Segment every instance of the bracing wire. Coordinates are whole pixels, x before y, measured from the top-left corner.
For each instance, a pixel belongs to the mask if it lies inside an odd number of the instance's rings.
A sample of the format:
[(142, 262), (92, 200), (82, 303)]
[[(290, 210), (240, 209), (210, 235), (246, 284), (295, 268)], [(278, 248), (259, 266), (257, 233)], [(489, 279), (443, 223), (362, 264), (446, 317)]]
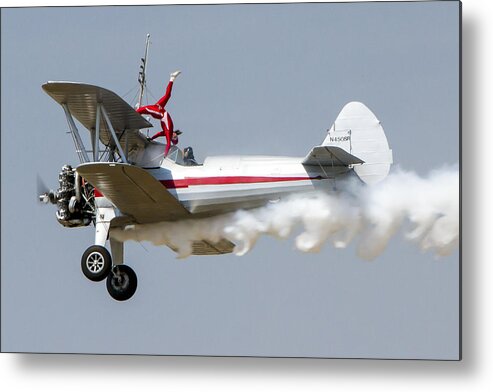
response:
[(138, 89), (139, 85), (137, 85), (139, 84), (135, 85), (123, 95), (122, 94), (122, 98), (124, 98), (131, 93), (134, 89)]
[(137, 105), (138, 99), (139, 91), (135, 91), (137, 92), (135, 93), (133, 99), (131, 101), (133, 107), (135, 107)]
[(149, 93), (149, 95), (153, 98), (156, 103), (158, 100), (152, 93), (152, 92), (148, 87), (146, 90), (146, 94)]

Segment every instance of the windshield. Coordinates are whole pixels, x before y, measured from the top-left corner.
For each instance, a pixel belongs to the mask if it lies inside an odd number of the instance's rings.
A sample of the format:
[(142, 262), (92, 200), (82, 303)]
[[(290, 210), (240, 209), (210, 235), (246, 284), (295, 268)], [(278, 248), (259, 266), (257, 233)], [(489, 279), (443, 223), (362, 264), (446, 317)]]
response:
[(179, 148), (176, 146), (171, 146), (171, 147), (166, 158), (180, 165), (184, 165), (183, 155), (183, 151)]

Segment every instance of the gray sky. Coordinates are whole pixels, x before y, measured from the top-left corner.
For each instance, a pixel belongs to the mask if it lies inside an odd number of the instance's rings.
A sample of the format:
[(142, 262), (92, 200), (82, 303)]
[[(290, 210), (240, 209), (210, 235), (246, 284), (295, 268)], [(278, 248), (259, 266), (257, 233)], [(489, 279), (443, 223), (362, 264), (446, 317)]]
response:
[(372, 263), (356, 258), (354, 246), (339, 251), (327, 245), (319, 254), (303, 254), (293, 249), (293, 242), (263, 238), (246, 256), (194, 257), (179, 262), (168, 248), (127, 243), (125, 260), (137, 272), (140, 285), (132, 300), (120, 304), (110, 298), (103, 283), (91, 283), (80, 273), (80, 255), (94, 240), (94, 229), (65, 229), (56, 222), (53, 208), (36, 205), (36, 176), (37, 172), (54, 188), (61, 165), (78, 163), (62, 109), (40, 89), (47, 80), (71, 80), (100, 85), (122, 95), (135, 87), (146, 34), (152, 34), (148, 85), (155, 98), (159, 98), (172, 71), (182, 69), (168, 107), (176, 126), (184, 131), (179, 144), (193, 146), (197, 158), (230, 153), (303, 156), (321, 140), (344, 104), (354, 99), (366, 103), (383, 123), (398, 166), (424, 174), (445, 164), (458, 163), (459, 148), (458, 31), (458, 2), (398, 3), (178, 6), (2, 9), (1, 24), (2, 281), (2, 351), (232, 355), (416, 358), (457, 358), (459, 333), (458, 252), (440, 260), (395, 237), (386, 251)]

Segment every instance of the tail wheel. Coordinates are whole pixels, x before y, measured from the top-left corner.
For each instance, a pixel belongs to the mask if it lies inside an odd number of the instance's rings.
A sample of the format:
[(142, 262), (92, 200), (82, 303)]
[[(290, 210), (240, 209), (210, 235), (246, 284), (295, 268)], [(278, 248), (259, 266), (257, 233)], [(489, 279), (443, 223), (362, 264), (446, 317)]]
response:
[(137, 288), (137, 277), (133, 269), (126, 265), (115, 265), (112, 269), (110, 273), (107, 278), (106, 284), (108, 292), (112, 298), (118, 301), (124, 301), (130, 299), (134, 294)]
[(90, 280), (97, 282), (104, 280), (110, 272), (112, 264), (111, 256), (109, 252), (106, 248), (102, 246), (95, 245), (88, 248), (84, 253), (81, 260), (81, 266), (83, 274)]

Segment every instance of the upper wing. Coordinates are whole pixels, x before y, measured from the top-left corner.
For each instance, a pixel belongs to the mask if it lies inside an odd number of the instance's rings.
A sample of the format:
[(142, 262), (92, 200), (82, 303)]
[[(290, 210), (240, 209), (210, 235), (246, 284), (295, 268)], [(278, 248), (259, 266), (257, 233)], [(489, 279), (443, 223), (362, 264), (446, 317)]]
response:
[(152, 223), (162, 221), (171, 221), (190, 218), (190, 212), (180, 204), (178, 200), (166, 190), (165, 186), (145, 170), (128, 164), (104, 162), (106, 163), (89, 163), (80, 165), (76, 168), (78, 173), (101, 192), (107, 198), (124, 214), (131, 217), (138, 223)]
[(310, 152), (304, 159), (302, 162), (303, 165), (313, 166), (317, 165), (326, 166), (347, 166), (353, 164), (361, 164), (365, 162), (350, 153), (339, 147), (333, 146), (315, 146)]
[[(139, 129), (152, 127), (152, 125), (139, 114), (125, 101), (112, 91), (96, 86), (82, 83), (72, 82), (48, 82), (42, 86), (43, 90), (61, 105), (66, 104), (72, 115), (86, 128), (91, 132), (94, 132), (96, 128), (96, 115), (98, 103), (103, 105), (106, 111), (117, 136), (124, 151), (128, 151), (132, 146), (145, 144), (145, 140), (144, 136), (140, 134)], [(112, 139), (108, 126), (102, 117), (101, 119), (100, 128), (100, 139), (103, 144), (110, 145)], [(125, 137), (120, 137), (125, 130)]]
[[(132, 165), (119, 163), (88, 163), (77, 166), (77, 172), (95, 187), (119, 209), (126, 217), (115, 218), (111, 226), (122, 226), (134, 222), (142, 224), (164, 221), (173, 221), (192, 218), (190, 212), (182, 206), (176, 198), (169, 193), (163, 185), (145, 170)], [(193, 255), (214, 255), (231, 253), (235, 245), (226, 239), (222, 239), (216, 243), (208, 241), (195, 241), (192, 245)]]

